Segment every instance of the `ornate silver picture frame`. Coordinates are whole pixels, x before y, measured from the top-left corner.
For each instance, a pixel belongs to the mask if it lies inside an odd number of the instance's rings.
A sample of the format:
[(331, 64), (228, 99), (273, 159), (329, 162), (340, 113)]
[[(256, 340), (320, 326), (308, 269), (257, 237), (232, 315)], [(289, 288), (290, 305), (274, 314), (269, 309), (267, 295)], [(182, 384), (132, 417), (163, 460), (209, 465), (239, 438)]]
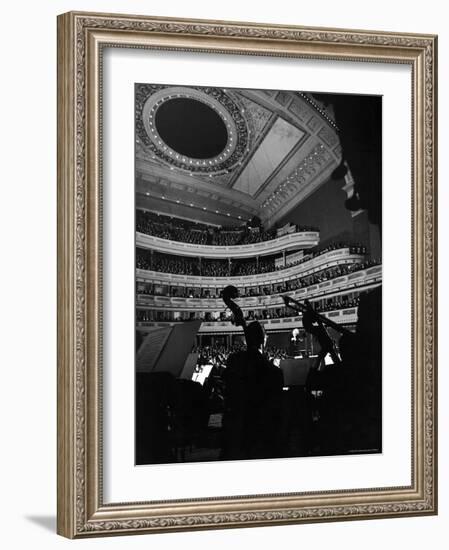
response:
[[(437, 397), (436, 390), (437, 280), (436, 188), (437, 180), (437, 37), (428, 35), (267, 25), (250, 23), (161, 18), (138, 16), (71, 12), (58, 16), (58, 533), (68, 538), (329, 521), (437, 514)], [(207, 56), (240, 56), (241, 60), (273, 59), (319, 60), (333, 63), (346, 62), (360, 67), (364, 64), (399, 65), (410, 68), (411, 182), (411, 204), (405, 208), (410, 215), (411, 264), (405, 272), (411, 281), (411, 310), (394, 312), (409, 325), (410, 349), (404, 355), (408, 376), (410, 447), (404, 450), (409, 458), (410, 484), (373, 485), (368, 481), (350, 488), (327, 487), (317, 490), (269, 491), (261, 478), (260, 489), (250, 494), (220, 494), (187, 497), (179, 486), (179, 496), (155, 497), (150, 483), (145, 498), (114, 501), (104, 497), (112, 470), (105, 466), (109, 447), (103, 445), (110, 408), (104, 406), (107, 389), (103, 384), (108, 365), (104, 347), (105, 300), (104, 283), (108, 276), (103, 260), (107, 226), (103, 223), (106, 195), (104, 140), (104, 56), (107, 49), (130, 52), (192, 52)], [(134, 118), (134, 104), (125, 107)], [(133, 408), (134, 394), (125, 396)], [(122, 367), (133, 373), (133, 363)]]

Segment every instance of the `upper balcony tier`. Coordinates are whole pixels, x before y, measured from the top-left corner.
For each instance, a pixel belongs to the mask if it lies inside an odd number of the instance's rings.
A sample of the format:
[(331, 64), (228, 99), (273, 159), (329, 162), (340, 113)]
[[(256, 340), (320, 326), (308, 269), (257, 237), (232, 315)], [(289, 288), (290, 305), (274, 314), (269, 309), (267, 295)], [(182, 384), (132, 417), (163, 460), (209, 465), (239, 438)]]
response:
[(142, 248), (155, 250), (162, 253), (187, 257), (203, 257), (220, 259), (235, 258), (253, 258), (257, 256), (263, 256), (279, 254), (285, 251), (308, 249), (319, 245), (319, 231), (304, 231), (291, 233), (270, 240), (240, 245), (230, 245), (230, 246), (197, 244), (170, 240), (138, 232), (136, 234), (136, 246)]
[(316, 271), (343, 264), (357, 263), (363, 262), (365, 255), (358, 254), (354, 254), (349, 247), (329, 251), (316, 256), (300, 263), (271, 272), (248, 275), (223, 277), (213, 277), (193, 275), (188, 275), (147, 270), (143, 269), (136, 269), (136, 278), (138, 282), (148, 282), (165, 285), (198, 287), (205, 288), (222, 288), (229, 284), (239, 287), (247, 287), (280, 283), (306, 275)]

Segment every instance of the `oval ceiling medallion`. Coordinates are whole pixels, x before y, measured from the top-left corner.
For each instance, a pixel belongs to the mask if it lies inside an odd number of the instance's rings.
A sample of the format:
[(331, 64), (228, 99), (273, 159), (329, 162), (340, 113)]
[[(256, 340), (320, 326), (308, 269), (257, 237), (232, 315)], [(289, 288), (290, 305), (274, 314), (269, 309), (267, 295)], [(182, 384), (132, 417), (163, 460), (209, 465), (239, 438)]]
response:
[(242, 109), (223, 89), (213, 88), (172, 87), (141, 84), (136, 86), (136, 128), (138, 139), (152, 157), (156, 157), (173, 167), (193, 173), (205, 173), (216, 174), (229, 172), (249, 150), (249, 133), (246, 121), (242, 113)]

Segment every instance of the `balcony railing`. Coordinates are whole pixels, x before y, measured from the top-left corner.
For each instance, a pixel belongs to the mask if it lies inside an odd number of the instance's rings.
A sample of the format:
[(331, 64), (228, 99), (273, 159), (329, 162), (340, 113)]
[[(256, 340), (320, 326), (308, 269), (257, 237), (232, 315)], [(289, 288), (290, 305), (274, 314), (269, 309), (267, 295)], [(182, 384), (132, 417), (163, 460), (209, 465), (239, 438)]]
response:
[(212, 245), (202, 245), (170, 240), (138, 232), (136, 234), (136, 246), (146, 249), (152, 249), (162, 253), (173, 255), (179, 255), (187, 257), (203, 257), (219, 259), (236, 258), (252, 258), (256, 256), (272, 255), (286, 251), (312, 248), (319, 244), (319, 232), (313, 231), (305, 231), (292, 233), (273, 239), (249, 244), (228, 246)]
[(136, 278), (138, 282), (149, 282), (164, 285), (183, 286), (203, 288), (221, 288), (229, 284), (239, 287), (246, 287), (275, 284), (298, 278), (329, 267), (333, 267), (342, 264), (361, 262), (365, 259), (364, 255), (356, 254), (352, 254), (349, 248), (341, 248), (321, 254), (311, 259), (286, 268), (270, 272), (251, 275), (222, 277), (210, 277), (169, 273), (139, 269), (136, 269)]
[[(323, 296), (329, 297), (354, 290), (367, 290), (379, 285), (382, 279), (382, 265), (377, 265), (355, 273), (344, 275), (306, 287), (277, 294), (248, 297), (243, 297), (238, 299), (239, 306), (244, 309), (259, 309), (284, 307), (282, 296), (286, 294), (298, 300), (312, 299)], [(190, 298), (137, 294), (137, 307), (178, 311), (218, 311), (223, 309), (223, 301), (219, 298)]]
[[(296, 316), (294, 317), (287, 317), (281, 318), (260, 320), (259, 322), (264, 325), (266, 332), (281, 332), (302, 327), (302, 316)], [(228, 334), (243, 333), (242, 328), (234, 325), (229, 321), (203, 321), (199, 330), (199, 334)], [(344, 309), (331, 311), (322, 314), (335, 322), (339, 324), (351, 325), (357, 323), (357, 308), (352, 307)], [(142, 330), (159, 327), (170, 326), (179, 322), (155, 322), (148, 321), (146, 322), (138, 322), (137, 327)]]

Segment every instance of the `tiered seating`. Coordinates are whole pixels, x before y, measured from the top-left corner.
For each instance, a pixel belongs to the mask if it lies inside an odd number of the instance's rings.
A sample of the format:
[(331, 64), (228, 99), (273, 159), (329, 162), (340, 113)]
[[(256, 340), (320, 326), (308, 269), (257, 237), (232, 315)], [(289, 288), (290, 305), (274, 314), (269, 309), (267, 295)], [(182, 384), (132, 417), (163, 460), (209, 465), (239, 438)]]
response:
[[(335, 242), (303, 251), (293, 250), (279, 250), (276, 254), (245, 257), (212, 258), (207, 256), (207, 248), (196, 257), (168, 254), (145, 248), (136, 248), (136, 268), (154, 273), (149, 280), (145, 275), (145, 282), (137, 282), (138, 304), (153, 304), (153, 308), (137, 308), (137, 322), (183, 322), (195, 319), (207, 322), (232, 320), (230, 312), (221, 307), (220, 292), (226, 285), (233, 284), (232, 278), (238, 277), (239, 297), (246, 298), (272, 296), (267, 300), (262, 299), (248, 300), (243, 306), (248, 320), (290, 318), (298, 315), (290, 308), (284, 307), (281, 295), (306, 289), (374, 266), (381, 262), (367, 258), (367, 248), (359, 243)], [(304, 228), (288, 223), (281, 229), (264, 230), (261, 226), (253, 227), (247, 225), (217, 228), (203, 224), (137, 210), (137, 231), (165, 239), (202, 245), (230, 246), (270, 240)], [(350, 280), (339, 283), (322, 291), (320, 286), (300, 296), (309, 296), (318, 311), (327, 312), (358, 307), (360, 292), (364, 291), (364, 276), (359, 280), (356, 276), (356, 287)], [(156, 273), (193, 276), (185, 282), (165, 276), (157, 276)], [(209, 277), (209, 282), (202, 287), (201, 277)], [(194, 298), (205, 299), (206, 302), (189, 302)], [(251, 277), (261, 274), (272, 274), (266, 278)], [(326, 254), (330, 254), (321, 261), (312, 260)], [(331, 254), (340, 250), (347, 250), (342, 254)], [(279, 272), (289, 269), (284, 277)], [(301, 263), (301, 268), (290, 269)], [(328, 297), (321, 292), (327, 292)]]
[[(357, 272), (379, 264), (375, 259), (363, 262), (341, 265), (327, 268), (308, 275), (289, 280), (282, 283), (270, 285), (263, 285), (256, 287), (243, 288), (239, 289), (239, 297), (254, 297), (267, 295), (280, 294), (318, 284), (322, 282), (334, 279), (348, 274)], [(168, 286), (154, 285), (150, 283), (140, 284), (138, 290), (138, 294), (156, 295), (179, 297), (194, 297), (190, 288), (185, 286)], [(212, 295), (210, 289), (206, 288), (202, 288), (195, 296), (203, 298), (217, 298), (216, 294)]]
[[(136, 210), (136, 228), (138, 232), (170, 240), (202, 245), (231, 246), (249, 244), (271, 240), (279, 235), (276, 229), (265, 230), (260, 226), (252, 226), (248, 223), (237, 226), (224, 226), (219, 228), (208, 225), (171, 217), (146, 211)], [(316, 228), (305, 226), (295, 226), (295, 232), (308, 231), (317, 231)]]
[[(275, 266), (275, 256), (267, 256), (257, 259), (251, 258), (226, 260), (205, 258), (201, 259), (169, 255), (138, 248), (136, 252), (136, 267), (140, 269), (177, 274), (216, 277), (246, 276), (273, 272), (301, 264), (325, 253), (333, 250), (349, 248), (349, 254), (366, 255), (366, 248), (360, 245), (351, 245), (347, 243), (339, 243), (322, 249), (309, 251), (302, 259), (284, 266)], [(347, 273), (342, 266), (335, 269), (335, 277)], [(369, 266), (369, 262), (358, 265), (364, 265), (359, 269), (363, 269)], [(316, 282), (320, 282), (317, 278)]]
[[(232, 321), (232, 314), (228, 311), (220, 311), (215, 314), (199, 312), (184, 312), (177, 314), (172, 311), (158, 311), (139, 309), (137, 311), (137, 322), (183, 322), (194, 319), (200, 320), (205, 322), (218, 321)], [(360, 297), (362, 293), (356, 291), (349, 294), (336, 296), (329, 298), (324, 297), (312, 301), (315, 310), (319, 312), (326, 312), (354, 308), (358, 307)], [(291, 317), (296, 317), (297, 313), (290, 308), (282, 307), (245, 310), (246, 321), (259, 320), (279, 319)]]

